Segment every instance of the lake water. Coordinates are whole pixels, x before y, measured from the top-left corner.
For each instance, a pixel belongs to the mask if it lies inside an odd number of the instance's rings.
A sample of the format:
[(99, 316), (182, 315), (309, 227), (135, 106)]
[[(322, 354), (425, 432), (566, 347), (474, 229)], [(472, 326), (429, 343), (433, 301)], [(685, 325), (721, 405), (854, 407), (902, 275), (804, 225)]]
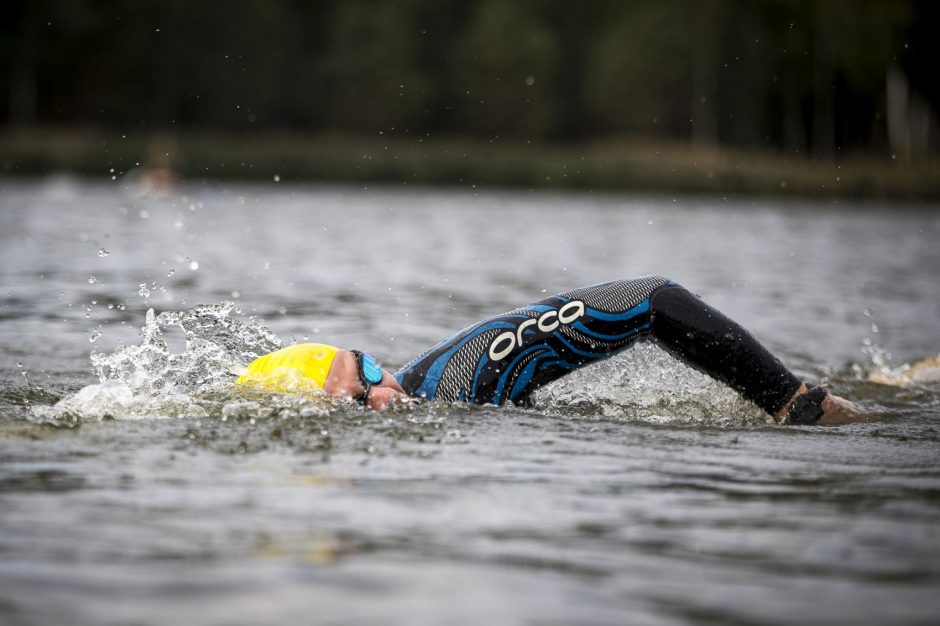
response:
[[(936, 207), (796, 201), (435, 189), (190, 185), (161, 200), (128, 198), (121, 186), (58, 178), (40, 182), (0, 180), (0, 619), (3, 624), (436, 624), (935, 623), (940, 605), (940, 384), (888, 387), (863, 380), (885, 360), (893, 367), (940, 351), (940, 221)], [(321, 341), (370, 350), (392, 369), (460, 327), (566, 288), (655, 272), (679, 281), (750, 329), (795, 371), (883, 414), (877, 422), (835, 428), (775, 426), (734, 394), (646, 344), (543, 390), (534, 409), (433, 405), (378, 415), (335, 402), (240, 396), (215, 379), (212, 355), (191, 356), (183, 383), (143, 367), (141, 386), (99, 386), (88, 355), (139, 345), (147, 311), (184, 311), (209, 303), (231, 343), (265, 326), (284, 342)], [(187, 348), (182, 330), (168, 325), (162, 338), (176, 355)]]

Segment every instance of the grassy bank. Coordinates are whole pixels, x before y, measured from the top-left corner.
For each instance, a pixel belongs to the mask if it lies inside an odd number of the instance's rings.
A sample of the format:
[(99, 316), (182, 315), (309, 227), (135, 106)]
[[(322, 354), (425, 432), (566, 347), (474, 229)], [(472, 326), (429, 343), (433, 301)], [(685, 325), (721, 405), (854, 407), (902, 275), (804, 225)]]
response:
[(940, 200), (940, 163), (904, 163), (894, 160), (854, 157), (830, 161), (813, 161), (803, 157), (725, 148), (701, 148), (679, 143), (651, 143), (623, 140), (570, 144), (536, 144), (498, 139), (490, 141), (402, 134), (374, 137), (275, 133), (253, 134), (217, 134), (185, 133), (169, 136), (47, 130), (0, 133), (0, 171), (9, 176), (31, 176), (56, 171), (67, 171), (104, 178), (125, 173), (138, 165), (151, 166), (166, 158), (181, 177), (192, 179), (233, 179), (338, 182), (365, 182), (623, 190), (922, 200)]

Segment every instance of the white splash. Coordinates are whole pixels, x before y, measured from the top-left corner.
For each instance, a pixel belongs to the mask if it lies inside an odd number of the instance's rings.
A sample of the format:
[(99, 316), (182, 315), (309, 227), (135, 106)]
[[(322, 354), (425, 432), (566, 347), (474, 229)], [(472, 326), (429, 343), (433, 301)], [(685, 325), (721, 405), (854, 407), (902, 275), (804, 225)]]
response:
[[(248, 362), (260, 355), (279, 349), (282, 345), (278, 337), (260, 323), (232, 318), (233, 302), (211, 305), (198, 305), (186, 311), (167, 311), (156, 315), (153, 309), (148, 310), (140, 344), (122, 347), (109, 354), (91, 352), (91, 362), (100, 382), (86, 387), (52, 406), (36, 406), (32, 412), (33, 421), (58, 425), (75, 425), (88, 420), (167, 417), (199, 418), (214, 415), (224, 418), (245, 417), (255, 409), (253, 417), (324, 415), (335, 403), (327, 398), (258, 398), (258, 394), (236, 390), (232, 383)], [(165, 332), (175, 327), (182, 330), (186, 338), (183, 352), (173, 353), (163, 337)]]
[(770, 423), (773, 418), (725, 385), (682, 363), (651, 342), (642, 341), (617, 356), (580, 369), (538, 390), (533, 397), (536, 407), (547, 412), (584, 417), (614, 418), (676, 423), (677, 421), (719, 423), (730, 421), (739, 425), (742, 420), (755, 423)]
[[(281, 342), (272, 332), (260, 324), (243, 322), (230, 316), (235, 304), (227, 302), (221, 304), (198, 305), (184, 312), (167, 311), (155, 316), (153, 309), (148, 309), (141, 344), (122, 348), (111, 354), (92, 353), (91, 359), (93, 367), (101, 382), (116, 381), (128, 385), (135, 393), (186, 392), (203, 391), (215, 384), (229, 382), (234, 374), (256, 357), (281, 348)], [(165, 329), (176, 326), (185, 332), (185, 351), (173, 355), (161, 336)]]

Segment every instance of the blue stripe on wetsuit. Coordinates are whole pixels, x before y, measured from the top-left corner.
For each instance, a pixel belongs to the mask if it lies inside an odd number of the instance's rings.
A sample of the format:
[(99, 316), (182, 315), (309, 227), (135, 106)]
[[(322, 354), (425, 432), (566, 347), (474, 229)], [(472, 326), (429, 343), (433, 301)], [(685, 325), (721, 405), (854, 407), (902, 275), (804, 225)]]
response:
[[(650, 330), (650, 297), (653, 291), (670, 282), (657, 276), (600, 284), (552, 296), (527, 307), (487, 319), (441, 342), (410, 362), (394, 375), (408, 394), (432, 400), (501, 404), (507, 401), (524, 402), (535, 389), (581, 366), (613, 355)], [(512, 333), (512, 349), (496, 361), (490, 357), (496, 341), (503, 333)], [(500, 346), (510, 346), (510, 340), (504, 335)], [(566, 322), (558, 318), (561, 311), (566, 312)], [(580, 310), (584, 312), (572, 319), (568, 319)], [(522, 324), (521, 343), (518, 330)]]

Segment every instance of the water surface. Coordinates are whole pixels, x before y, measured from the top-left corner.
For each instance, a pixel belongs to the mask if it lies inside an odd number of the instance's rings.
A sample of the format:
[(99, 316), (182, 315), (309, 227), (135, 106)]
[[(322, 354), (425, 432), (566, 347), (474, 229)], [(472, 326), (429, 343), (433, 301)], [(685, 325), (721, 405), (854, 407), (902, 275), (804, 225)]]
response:
[[(192, 185), (163, 200), (129, 198), (119, 186), (58, 179), (44, 182), (0, 181), (0, 619), (5, 624), (311, 623), (480, 624), (885, 623), (929, 623), (940, 611), (940, 468), (940, 386), (897, 388), (863, 382), (887, 351), (894, 366), (940, 351), (940, 222), (931, 208), (688, 197), (643, 197), (431, 189)], [(233, 301), (232, 319), (269, 328), (284, 342), (317, 340), (370, 350), (392, 368), (460, 327), (564, 289), (643, 273), (667, 274), (747, 326), (794, 370), (884, 414), (878, 422), (839, 428), (777, 427), (730, 392), (647, 345), (544, 390), (535, 409), (436, 406), (379, 415), (344, 405), (238, 398), (211, 387), (104, 410), (86, 403), (70, 421), (49, 418), (52, 405), (97, 382), (88, 355), (140, 344), (146, 313)], [(182, 330), (167, 327), (163, 338), (177, 354), (185, 348)]]

